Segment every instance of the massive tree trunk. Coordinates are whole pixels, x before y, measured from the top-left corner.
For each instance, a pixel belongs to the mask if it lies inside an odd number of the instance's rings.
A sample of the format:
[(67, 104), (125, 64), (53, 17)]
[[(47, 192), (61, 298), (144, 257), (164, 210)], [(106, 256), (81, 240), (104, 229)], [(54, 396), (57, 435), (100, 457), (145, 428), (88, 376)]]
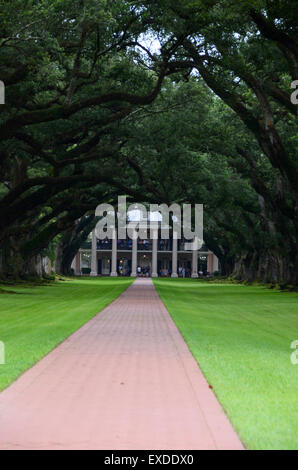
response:
[(297, 286), (298, 284), (298, 277), (296, 268), (298, 260), (298, 256), (289, 251), (287, 254), (281, 254), (281, 251), (271, 249), (269, 250), (264, 250), (260, 252), (248, 253), (238, 256), (233, 273), (233, 277), (236, 279), (251, 282), (255, 280), (267, 283), (292, 285)]
[(257, 257), (255, 252), (247, 252), (243, 254), (238, 256), (237, 256), (233, 273), (232, 274), (234, 278), (240, 280), (244, 280), (250, 282), (254, 281), (256, 279), (257, 265)]
[(223, 255), (221, 254), (219, 255), (218, 255), (220, 271), (221, 275), (225, 276), (229, 276), (233, 273), (235, 264), (235, 257), (228, 254)]
[(78, 221), (76, 221), (72, 228), (64, 232), (60, 241), (56, 248), (55, 259), (55, 273), (63, 275), (68, 275), (72, 274), (71, 269), (71, 265), (73, 260), (75, 256), (82, 244), (87, 238), (89, 234), (95, 226), (97, 220), (93, 214), (82, 218)]
[(54, 268), (56, 273), (62, 275), (68, 276), (72, 274), (71, 265), (74, 258), (79, 248), (76, 244), (71, 243), (71, 244), (67, 243), (64, 238), (56, 247), (55, 256), (55, 261)]
[(22, 252), (21, 246), (17, 236), (11, 237), (5, 242), (1, 246), (0, 278), (8, 280), (29, 279), (44, 277), (45, 273), (41, 255), (37, 254), (29, 257), (24, 255)]

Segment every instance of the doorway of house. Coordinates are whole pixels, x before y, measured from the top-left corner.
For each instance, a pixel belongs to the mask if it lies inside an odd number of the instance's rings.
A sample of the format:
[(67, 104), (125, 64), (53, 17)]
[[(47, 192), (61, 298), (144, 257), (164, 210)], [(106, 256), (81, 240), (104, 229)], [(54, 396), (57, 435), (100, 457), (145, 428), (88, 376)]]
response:
[(108, 258), (103, 258), (102, 261), (101, 274), (104, 275), (108, 275), (110, 274), (111, 266), (111, 260)]
[(102, 272), (102, 260), (100, 259), (98, 259), (98, 263), (97, 274), (101, 274)]
[(117, 264), (117, 271), (120, 276), (129, 276), (131, 271), (131, 261), (129, 260), (125, 257), (122, 257), (118, 259)]
[(140, 276), (144, 276), (149, 277), (151, 274), (151, 255), (141, 253), (138, 257), (138, 267), (141, 268), (141, 272), (138, 272), (139, 277)]
[(206, 274), (207, 270), (207, 256), (205, 255), (200, 255), (198, 259), (198, 272), (202, 271), (204, 275)]

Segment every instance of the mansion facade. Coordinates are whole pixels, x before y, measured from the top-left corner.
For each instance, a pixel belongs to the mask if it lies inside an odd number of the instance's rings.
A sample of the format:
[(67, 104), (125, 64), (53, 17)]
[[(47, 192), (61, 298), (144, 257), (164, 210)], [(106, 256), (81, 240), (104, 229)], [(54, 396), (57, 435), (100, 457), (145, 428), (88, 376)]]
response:
[(91, 276), (131, 276), (135, 277), (139, 275), (151, 277), (189, 277), (196, 278), (203, 275), (211, 275), (218, 270), (218, 257), (204, 245), (198, 250), (192, 250), (189, 241), (182, 239), (177, 240), (172, 238), (165, 240), (160, 238), (154, 239), (139, 239), (133, 240), (129, 238), (122, 240), (116, 238), (112, 240), (107, 239), (101, 240), (97, 240), (94, 229), (92, 235), (92, 239), (83, 244), (74, 259), (72, 265), (75, 275), (89, 274)]

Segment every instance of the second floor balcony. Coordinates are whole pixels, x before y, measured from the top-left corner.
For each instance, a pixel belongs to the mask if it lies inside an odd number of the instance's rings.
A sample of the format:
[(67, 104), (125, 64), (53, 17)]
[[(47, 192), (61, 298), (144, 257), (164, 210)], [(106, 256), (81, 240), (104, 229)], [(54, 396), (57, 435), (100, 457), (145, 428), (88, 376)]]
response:
[[(132, 251), (132, 240), (128, 238), (124, 240), (117, 239), (117, 251)], [(158, 239), (158, 251), (171, 252), (173, 247), (172, 239), (165, 240), (161, 239)], [(142, 240), (138, 238), (137, 251), (152, 251), (152, 240), (148, 239)], [(112, 240), (108, 239), (102, 240), (97, 240), (97, 250), (103, 250), (112, 251)], [(178, 251), (190, 251), (190, 240), (180, 239), (177, 245)], [(86, 240), (82, 245), (80, 249), (91, 250), (92, 246), (91, 241)], [(198, 250), (202, 252), (207, 252), (208, 250), (207, 245), (203, 244), (203, 246)]]

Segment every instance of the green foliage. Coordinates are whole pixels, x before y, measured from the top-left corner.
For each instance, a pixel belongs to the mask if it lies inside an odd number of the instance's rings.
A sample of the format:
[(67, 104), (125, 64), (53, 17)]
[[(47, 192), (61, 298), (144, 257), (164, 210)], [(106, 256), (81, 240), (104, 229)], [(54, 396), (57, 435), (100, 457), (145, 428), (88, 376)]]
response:
[[(169, 0), (162, 2), (45, 0), (41, 2), (29, 1), (2, 2), (0, 48), (0, 78), (6, 82), (6, 105), (0, 107), (0, 214), (0, 242), (6, 254), (10, 252), (11, 234), (19, 233), (16, 259), (24, 258), (25, 265), (29, 258), (41, 253), (55, 254), (52, 242), (103, 201), (114, 201), (118, 193), (126, 194), (133, 200), (165, 202), (199, 202), (205, 204), (205, 237), (209, 247), (216, 252), (227, 271), (232, 271), (236, 261), (243, 265), (237, 276), (242, 277), (245, 270), (254, 270), (254, 277), (295, 278), (297, 215), (297, 109), (290, 102), (289, 85), (296, 69), (292, 57), (295, 50), (294, 15), (286, 9), (287, 2), (212, 0)], [(279, 274), (263, 273), (272, 263), (272, 255)], [(257, 260), (264, 251), (269, 257), (258, 265)]]

